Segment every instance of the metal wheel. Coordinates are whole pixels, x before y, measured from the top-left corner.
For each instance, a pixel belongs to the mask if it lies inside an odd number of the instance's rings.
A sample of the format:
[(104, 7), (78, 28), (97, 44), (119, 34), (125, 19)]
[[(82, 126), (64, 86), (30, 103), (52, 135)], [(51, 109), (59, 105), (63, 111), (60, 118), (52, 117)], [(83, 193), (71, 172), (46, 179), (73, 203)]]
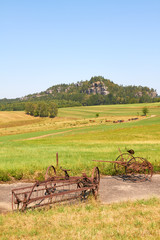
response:
[[(133, 158), (135, 158), (129, 153), (123, 153), (121, 154), (117, 157), (115, 161), (123, 162), (127, 162), (126, 163), (132, 159)], [(120, 164), (115, 163), (114, 166), (116, 172), (123, 174), (125, 173), (125, 166)]]
[(135, 180), (139, 181), (143, 181), (148, 180), (152, 177), (153, 173), (153, 168), (152, 164), (145, 159), (140, 157), (136, 157), (132, 158), (132, 159), (128, 161), (126, 169), (126, 174), (129, 175), (133, 176), (135, 179)]
[[(45, 183), (45, 187), (46, 191), (45, 190), (45, 195), (49, 195), (54, 193), (56, 190), (56, 183), (52, 183), (52, 181), (49, 181), (52, 180), (56, 177), (56, 170), (54, 166), (50, 165), (47, 169), (45, 176), (45, 180), (49, 180), (48, 182)], [(51, 202), (52, 200), (52, 198), (50, 198), (49, 197), (48, 202)]]
[(93, 196), (94, 194), (95, 199), (97, 199), (99, 187), (100, 179), (100, 174), (98, 166), (97, 168), (96, 166), (93, 170), (91, 180), (93, 181), (91, 182), (95, 184), (95, 188), (92, 190)]
[(94, 167), (93, 172), (92, 170), (92, 175), (91, 179), (93, 183), (99, 185), (100, 179), (100, 175), (99, 168), (98, 167)]
[(48, 167), (45, 175), (45, 180), (52, 179), (52, 178), (56, 177), (56, 171), (55, 167), (51, 165), (51, 166)]
[[(86, 190), (82, 190), (81, 194), (80, 192), (80, 197), (81, 201), (86, 200), (88, 196), (88, 193), (90, 193)], [(84, 179), (80, 179), (77, 183), (77, 188), (82, 188), (86, 187), (86, 185), (85, 181), (82, 180)]]

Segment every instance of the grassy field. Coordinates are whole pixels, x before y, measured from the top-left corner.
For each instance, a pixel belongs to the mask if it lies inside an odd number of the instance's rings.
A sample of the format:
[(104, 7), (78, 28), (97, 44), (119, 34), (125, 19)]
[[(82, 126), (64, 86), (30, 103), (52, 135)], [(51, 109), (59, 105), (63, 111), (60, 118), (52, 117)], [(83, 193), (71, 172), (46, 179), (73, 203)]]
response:
[(96, 113), (99, 113), (99, 116), (102, 117), (121, 116), (119, 117), (126, 116), (140, 116), (142, 113), (142, 109), (143, 107), (147, 107), (149, 110), (149, 115), (158, 113), (157, 112), (157, 109), (160, 108), (160, 104), (159, 103), (155, 103), (151, 104), (150, 103), (146, 104), (139, 104), (111, 105), (91, 106), (81, 107), (67, 108), (59, 109), (59, 116), (62, 117), (79, 118), (94, 118), (96, 115)]
[[(72, 170), (72, 174), (79, 174), (83, 171), (90, 175), (93, 166), (98, 165), (102, 174), (115, 174), (114, 169), (112, 164), (91, 162), (92, 159), (110, 160), (114, 161), (119, 154), (119, 147), (123, 153), (127, 149), (134, 148), (136, 156), (140, 156), (148, 159), (154, 166), (154, 171), (160, 171), (160, 159), (159, 155), (160, 139), (160, 104), (157, 103), (153, 104), (142, 104), (103, 106), (82, 107), (59, 109), (59, 116), (54, 119), (43, 118), (43, 119), (31, 117), (22, 112), (0, 112), (0, 128), (1, 132), (0, 141), (0, 180), (5, 181), (13, 178), (20, 179), (42, 179), (47, 167), (52, 164), (55, 165), (55, 160), (56, 152), (58, 152), (60, 164), (64, 167)], [(142, 116), (142, 107), (147, 106), (150, 114), (146, 117)], [(113, 123), (113, 120), (124, 120), (124, 123)], [(138, 117), (137, 121), (127, 121), (133, 117)], [(99, 112), (99, 117), (94, 116)]]
[(53, 239), (70, 240), (86, 240), (90, 239), (95, 240), (104, 240), (108, 239), (129, 240), (134, 239), (138, 240), (142, 239), (159, 240), (160, 232), (160, 200), (155, 198), (148, 200), (141, 200), (134, 202), (128, 202), (104, 205), (101, 205), (92, 201), (84, 204), (80, 203), (75, 205), (67, 206), (56, 206), (51, 209), (45, 210), (40, 210), (28, 211), (25, 213), (12, 213), (5, 215), (0, 215), (0, 240), (7, 240), (30, 239), (41, 240), (45, 239), (49, 240)]
[[(59, 152), (59, 165), (72, 170), (70, 174), (75, 175), (85, 171), (89, 176), (93, 167), (98, 165), (102, 174), (115, 174), (113, 164), (101, 163), (96, 163), (90, 160), (96, 159), (107, 160), (115, 160), (119, 153), (119, 147), (123, 153), (127, 149), (134, 148), (136, 156), (140, 156), (146, 158), (153, 163), (155, 173), (160, 171), (160, 157), (159, 153), (160, 145), (160, 104), (156, 103), (154, 104), (141, 104), (85, 107), (59, 109), (59, 113), (58, 117), (54, 119), (42, 118), (35, 118), (28, 116), (23, 112), (0, 112), (0, 180), (3, 181), (23, 179), (33, 179), (42, 180), (47, 167), (52, 164), (56, 165), (56, 152)], [(86, 203), (81, 203), (74, 205), (67, 206), (59, 205), (47, 210), (40, 210), (28, 211), (24, 213), (17, 212), (0, 215), (0, 239), (4, 240), (31, 239), (39, 240), (44, 239), (59, 239), (63, 240), (68, 239), (73, 240), (82, 239), (86, 240), (91, 239), (99, 240), (114, 239), (124, 240), (139, 239), (148, 239), (159, 240), (160, 232), (160, 199), (152, 198), (154, 199), (103, 205), (91, 199)], [(147, 117), (142, 116), (142, 109), (145, 105), (149, 108), (149, 113)], [(112, 123), (117, 120), (125, 120), (121, 123)], [(129, 119), (137, 117), (138, 120), (129, 121)], [(96, 113), (99, 113), (99, 117), (96, 117)]]

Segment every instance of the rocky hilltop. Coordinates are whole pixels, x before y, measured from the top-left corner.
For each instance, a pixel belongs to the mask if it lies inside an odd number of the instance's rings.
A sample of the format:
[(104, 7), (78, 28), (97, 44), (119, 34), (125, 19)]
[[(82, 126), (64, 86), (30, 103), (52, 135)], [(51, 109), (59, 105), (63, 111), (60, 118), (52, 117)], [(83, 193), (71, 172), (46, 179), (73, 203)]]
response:
[[(89, 95), (93, 94), (94, 95), (98, 94), (102, 95), (106, 95), (109, 94), (108, 87), (102, 82), (104, 81), (99, 81), (92, 83), (86, 90), (82, 91), (80, 91)], [(74, 87), (78, 88), (79, 86), (79, 88), (83, 87), (83, 82), (75, 84), (68, 85), (70, 86), (67, 85), (65, 89), (63, 84), (62, 86), (57, 85), (57, 87), (55, 86), (45, 91), (44, 94), (50, 94), (55, 95), (57, 93), (61, 93), (63, 92), (68, 93), (72, 91)], [(39, 97), (42, 95), (38, 94), (35, 96)]]
[(116, 84), (108, 79), (101, 76), (95, 76), (89, 80), (81, 81), (76, 83), (66, 84), (61, 84), (55, 85), (39, 93), (30, 94), (19, 99), (4, 99), (0, 100), (0, 110), (24, 110), (26, 102), (33, 102), (42, 101), (46, 102), (53, 101), (60, 107), (83, 106), (88, 105), (117, 104), (140, 103), (155, 102), (160, 101), (160, 99), (157, 95), (157, 91), (152, 88), (145, 87), (139, 86), (125, 86)]
[(61, 84), (53, 86), (49, 88), (45, 91), (40, 93), (37, 93), (23, 97), (21, 100), (26, 100), (42, 98), (42, 99), (47, 98), (72, 100), (75, 101), (80, 101), (81, 103), (82, 97), (84, 101), (89, 99), (92, 96), (103, 97), (104, 99), (108, 96), (111, 99), (115, 98), (116, 99), (116, 103), (125, 103), (132, 100), (134, 102), (143, 102), (145, 98), (146, 99), (148, 98), (152, 99), (157, 97), (157, 93), (156, 90), (148, 88), (149, 87), (135, 86), (124, 86), (116, 84), (111, 81), (100, 76), (96, 77), (93, 77), (89, 80), (77, 82), (78, 83), (65, 84)]

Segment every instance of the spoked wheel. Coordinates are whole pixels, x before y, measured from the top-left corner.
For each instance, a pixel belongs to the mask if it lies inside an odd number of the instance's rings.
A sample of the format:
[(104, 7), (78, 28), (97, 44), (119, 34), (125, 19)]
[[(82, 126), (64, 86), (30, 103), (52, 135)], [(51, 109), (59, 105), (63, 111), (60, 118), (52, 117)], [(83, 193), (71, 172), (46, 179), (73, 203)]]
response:
[[(45, 175), (45, 179), (47, 182), (46, 181), (45, 186), (46, 192), (45, 190), (45, 195), (49, 195), (53, 194), (56, 190), (56, 183), (54, 183), (51, 181), (49, 180), (54, 180), (54, 179), (56, 176), (56, 168), (55, 170), (54, 165), (53, 167), (52, 165), (48, 167)], [(51, 199), (48, 200), (51, 201)]]
[[(88, 179), (82, 180), (84, 179), (80, 179), (77, 183), (77, 188), (82, 188), (87, 187), (88, 184), (90, 184), (90, 182), (86, 183), (88, 182), (86, 180)], [(82, 201), (87, 199), (90, 192), (91, 191), (86, 190), (82, 190), (81, 194), (80, 195), (81, 202)]]
[(153, 174), (153, 168), (152, 164), (145, 159), (140, 157), (135, 157), (130, 160), (129, 161), (126, 168), (126, 174), (131, 176), (132, 177), (134, 181), (143, 181), (150, 180)]
[(117, 161), (121, 163), (123, 165), (116, 163), (114, 165), (115, 170), (117, 173), (124, 174), (126, 170), (125, 169), (125, 164), (123, 164), (124, 163), (126, 162), (126, 163), (132, 159), (133, 158), (135, 158), (129, 153), (122, 153), (124, 154), (120, 154), (115, 161)]
[(100, 175), (99, 168), (98, 167), (94, 167), (92, 174), (92, 175), (91, 179), (93, 183), (99, 185), (100, 179)]
[(98, 192), (100, 180), (100, 174), (98, 166), (97, 168), (96, 166), (93, 170), (91, 179), (93, 184), (95, 184), (95, 187), (92, 191), (95, 198), (96, 199), (98, 195)]

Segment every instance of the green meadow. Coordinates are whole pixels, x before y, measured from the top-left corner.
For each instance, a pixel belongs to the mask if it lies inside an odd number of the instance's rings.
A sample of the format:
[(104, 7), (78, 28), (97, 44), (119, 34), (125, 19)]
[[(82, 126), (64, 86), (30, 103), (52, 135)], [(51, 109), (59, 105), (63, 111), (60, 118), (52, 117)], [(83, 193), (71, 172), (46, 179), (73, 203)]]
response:
[[(0, 181), (6, 181), (14, 179), (33, 179), (42, 180), (46, 170), (49, 165), (56, 165), (56, 154), (58, 151), (59, 159), (59, 166), (69, 169), (71, 169), (71, 175), (80, 174), (85, 171), (90, 176), (93, 166), (99, 166), (102, 175), (111, 175), (116, 174), (112, 163), (96, 163), (91, 160), (105, 160), (114, 161), (120, 153), (119, 151), (124, 152), (128, 149), (132, 148), (135, 152), (135, 156), (139, 156), (147, 159), (153, 164), (155, 173), (160, 171), (160, 158), (159, 154), (160, 144), (160, 103), (150, 104), (113, 105), (103, 106), (80, 107), (59, 109), (59, 116), (53, 120), (36, 118), (36, 123), (34, 119), (29, 118), (27, 123), (27, 116), (21, 112), (18, 119), (17, 114), (14, 119), (14, 112), (5, 112), (5, 129), (4, 126), (2, 111), (0, 117), (0, 123), (2, 122), (2, 129), (0, 124), (0, 130), (2, 130), (0, 138)], [(142, 116), (142, 110), (145, 105), (150, 110), (146, 117)], [(125, 120), (121, 123), (113, 123), (113, 120)], [(138, 120), (129, 121), (128, 119), (137, 117)], [(8, 117), (12, 113), (12, 120)], [(99, 117), (96, 117), (96, 113), (99, 113)], [(7, 123), (9, 123), (7, 128)]]
[(143, 107), (147, 107), (149, 110), (149, 114), (157, 114), (157, 109), (159, 109), (160, 105), (159, 103), (145, 103), (141, 104), (133, 104), (109, 105), (104, 105), (92, 106), (74, 107), (59, 109), (59, 116), (63, 117), (82, 118), (92, 118), (96, 116), (94, 115), (98, 112), (101, 117), (121, 116), (138, 116), (142, 114), (142, 109)]

